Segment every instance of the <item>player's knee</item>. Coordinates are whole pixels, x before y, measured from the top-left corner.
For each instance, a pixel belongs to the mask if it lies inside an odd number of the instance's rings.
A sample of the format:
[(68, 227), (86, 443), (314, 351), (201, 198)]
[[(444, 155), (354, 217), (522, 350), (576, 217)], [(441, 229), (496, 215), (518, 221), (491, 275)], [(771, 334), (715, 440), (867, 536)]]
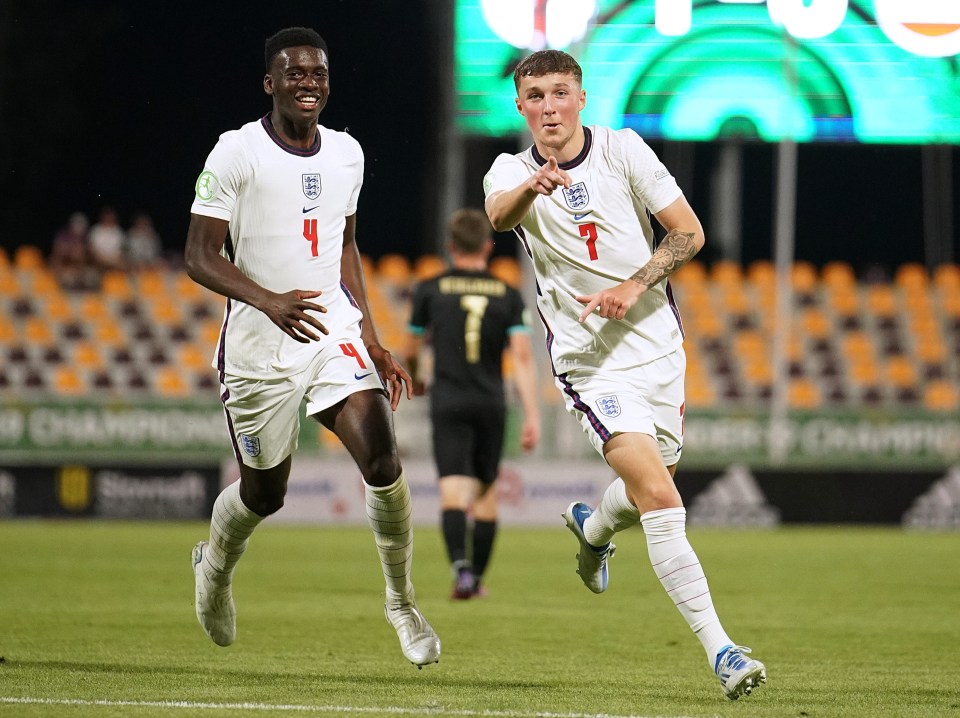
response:
[(401, 466), (399, 458), (395, 453), (389, 453), (371, 460), (366, 467), (361, 466), (361, 472), (366, 483), (372, 486), (379, 487), (384, 487), (393, 484), (399, 476), (401, 471)]
[(284, 504), (284, 493), (273, 490), (265, 491), (252, 491), (244, 498), (244, 502), (250, 510), (263, 517), (273, 514), (280, 510)]

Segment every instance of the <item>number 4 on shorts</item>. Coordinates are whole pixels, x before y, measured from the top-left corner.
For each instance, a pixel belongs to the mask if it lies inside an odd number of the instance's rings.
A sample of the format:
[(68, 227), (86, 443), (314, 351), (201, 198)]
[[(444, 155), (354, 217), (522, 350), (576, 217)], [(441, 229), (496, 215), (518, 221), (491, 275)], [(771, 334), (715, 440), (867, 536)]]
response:
[(356, 359), (361, 369), (367, 369), (361, 357), (352, 343), (341, 343), (339, 346), (345, 355)]

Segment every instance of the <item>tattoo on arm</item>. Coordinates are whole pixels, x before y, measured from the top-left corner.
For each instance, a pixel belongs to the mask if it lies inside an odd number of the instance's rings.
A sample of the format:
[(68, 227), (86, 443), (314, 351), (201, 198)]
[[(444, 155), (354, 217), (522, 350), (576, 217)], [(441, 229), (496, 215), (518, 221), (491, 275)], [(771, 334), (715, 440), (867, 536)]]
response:
[(691, 259), (698, 251), (695, 241), (695, 232), (684, 232), (674, 229), (669, 231), (646, 265), (639, 269), (631, 278), (635, 282), (649, 288), (664, 278), (669, 276)]

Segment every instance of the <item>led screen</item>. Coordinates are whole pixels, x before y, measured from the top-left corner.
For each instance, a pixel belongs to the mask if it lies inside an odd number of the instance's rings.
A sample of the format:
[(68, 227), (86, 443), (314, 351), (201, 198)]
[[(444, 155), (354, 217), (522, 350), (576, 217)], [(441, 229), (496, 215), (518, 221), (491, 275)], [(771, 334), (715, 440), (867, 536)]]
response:
[(456, 0), (455, 85), (457, 97), (457, 128), (468, 134), (500, 136), (519, 132), (525, 127), (515, 108), (512, 72), (518, 60), (535, 49), (550, 47), (568, 50), (583, 66), (587, 103), (584, 122), (634, 128), (645, 137), (678, 140), (712, 140), (737, 136), (769, 141), (851, 141), (875, 143), (960, 143), (960, 0), (635, 0)]

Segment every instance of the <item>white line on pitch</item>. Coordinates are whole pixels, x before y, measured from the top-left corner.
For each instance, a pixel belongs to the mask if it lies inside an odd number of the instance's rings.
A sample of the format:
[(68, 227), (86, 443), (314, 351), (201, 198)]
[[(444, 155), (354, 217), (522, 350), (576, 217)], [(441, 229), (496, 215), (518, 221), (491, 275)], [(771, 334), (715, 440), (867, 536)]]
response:
[(0, 704), (129, 707), (152, 707), (165, 709), (275, 711), (327, 714), (377, 714), (453, 716), (485, 718), (652, 718), (648, 716), (620, 715), (601, 713), (576, 713), (446, 709), (435, 707), (404, 708), (400, 707), (381, 707), (248, 703), (215, 703), (176, 701), (147, 701), (92, 699), (60, 699), (25, 697), (0, 697)]

